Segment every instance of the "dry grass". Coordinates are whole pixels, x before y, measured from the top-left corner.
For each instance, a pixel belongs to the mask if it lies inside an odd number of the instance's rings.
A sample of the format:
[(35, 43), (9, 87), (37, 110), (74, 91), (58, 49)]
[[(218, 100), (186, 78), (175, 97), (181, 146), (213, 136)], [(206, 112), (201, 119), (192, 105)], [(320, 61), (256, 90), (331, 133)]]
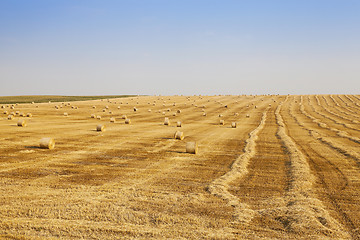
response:
[(315, 179), (313, 174), (311, 173), (310, 166), (306, 157), (287, 133), (286, 126), (280, 112), (282, 105), (281, 103), (277, 108), (275, 113), (276, 115), (277, 123), (279, 126), (277, 134), (289, 154), (290, 160), (290, 168), (289, 173), (290, 181), (289, 190), (285, 199), (287, 203), (285, 207), (274, 210), (270, 209), (262, 210), (262, 214), (268, 214), (272, 215), (277, 214), (288, 220), (288, 228), (294, 231), (298, 231), (303, 228), (304, 230), (308, 225), (315, 226), (312, 228), (307, 230), (308, 233), (312, 235), (322, 232), (324, 235), (331, 231), (334, 238), (350, 238), (350, 234), (344, 232), (344, 227), (331, 216), (320, 200), (316, 198), (316, 196), (312, 194), (312, 186)]
[(243, 222), (248, 222), (252, 219), (254, 212), (246, 204), (239, 202), (238, 198), (233, 195), (228, 191), (229, 185), (234, 180), (242, 177), (248, 173), (247, 166), (251, 158), (255, 155), (256, 151), (256, 141), (258, 137), (258, 133), (262, 130), (265, 124), (267, 113), (267, 108), (263, 113), (263, 115), (259, 124), (251, 133), (250, 131), (249, 137), (246, 141), (246, 144), (244, 148), (244, 153), (239, 156), (232, 164), (229, 172), (218, 178), (213, 181), (210, 185), (208, 189), (211, 194), (218, 196), (227, 201), (230, 206), (234, 207), (234, 214), (236, 221)]
[[(117, 99), (54, 103), (57, 99), (47, 99), (46, 103), (24, 104), (17, 97), (18, 104), (11, 110), (11, 105), (4, 104), (0, 120), (0, 239), (300, 239), (304, 238), (325, 239), (359, 239), (360, 211), (360, 201), (358, 195), (360, 191), (359, 144), (357, 140), (360, 128), (356, 121), (360, 120), (360, 99), (356, 96), (245, 96), (145, 96)], [(108, 125), (108, 131), (96, 131), (95, 126), (123, 116), (127, 120), (132, 119), (135, 124), (126, 126), (124, 121)], [(32, 118), (25, 118), (28, 124), (26, 128), (17, 127), (20, 113), (32, 113)], [(56, 147), (50, 151), (51, 143), (49, 139), (42, 141), (43, 148), (39, 148), (39, 139), (49, 135), (56, 140)], [(174, 139), (176, 128), (186, 134), (185, 142)], [(170, 116), (176, 125), (164, 126), (161, 121)], [(235, 129), (230, 126), (218, 126), (220, 119), (228, 123), (238, 123)], [(13, 111), (15, 120), (10, 121), (6, 118)], [(90, 118), (91, 114), (104, 117), (97, 120)], [(112, 114), (102, 111), (107, 105)], [(207, 117), (203, 117), (202, 109), (206, 109)], [(176, 109), (172, 112), (170, 108), (175, 102)], [(178, 128), (178, 122), (187, 123)], [(148, 113), (149, 104), (153, 111)], [(196, 142), (200, 151), (196, 152)]]
[(42, 96), (0, 96), (0, 104), (4, 104), (25, 103), (43, 103), (51, 101), (49, 102), (62, 102), (77, 101), (81, 101), (94, 100), (108, 98), (125, 98), (133, 96), (131, 95), (107, 96), (60, 96), (44, 95)]

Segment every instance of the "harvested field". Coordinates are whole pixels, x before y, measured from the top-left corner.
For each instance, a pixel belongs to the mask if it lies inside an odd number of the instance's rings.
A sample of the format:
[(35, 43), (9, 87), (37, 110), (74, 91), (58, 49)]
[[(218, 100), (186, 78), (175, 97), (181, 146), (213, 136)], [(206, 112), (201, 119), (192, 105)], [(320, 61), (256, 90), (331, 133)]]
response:
[[(23, 103), (22, 98), (16, 97), (18, 105), (0, 104), (2, 111), (32, 113), (29, 117), (14, 116), (10, 121), (7, 114), (0, 115), (0, 239), (227, 239), (360, 239), (360, 95), (243, 96), (146, 96), (78, 101), (69, 104), (53, 103)], [(40, 148), (39, 143), (41, 138), (53, 138), (56, 144), (54, 149)], [(173, 137), (178, 124), (164, 125), (164, 117), (172, 123), (181, 122), (182, 142)], [(198, 146), (197, 154), (186, 153), (186, 142), (196, 142)], [(124, 120), (110, 122), (110, 118), (119, 119), (131, 119), (131, 124), (125, 124)], [(20, 118), (26, 120), (26, 127), (16, 126)], [(96, 126), (106, 125), (106, 131), (97, 131)], [(219, 115), (225, 124), (219, 125)], [(231, 126), (231, 122), (236, 122), (236, 129)], [(206, 118), (202, 115), (206, 105)], [(7, 102), (13, 102), (9, 96)], [(61, 105), (61, 110), (54, 108)]]

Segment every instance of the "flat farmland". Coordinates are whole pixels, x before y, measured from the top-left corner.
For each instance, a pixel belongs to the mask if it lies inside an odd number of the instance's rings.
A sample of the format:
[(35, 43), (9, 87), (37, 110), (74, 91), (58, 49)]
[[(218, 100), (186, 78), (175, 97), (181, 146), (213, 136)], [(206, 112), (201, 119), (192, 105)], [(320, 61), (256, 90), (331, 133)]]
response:
[[(303, 95), (223, 96), (146, 96), (66, 102), (0, 104), (0, 239), (360, 239), (360, 95)], [(55, 149), (39, 148), (40, 139), (51, 136), (55, 141)], [(186, 142), (197, 142), (199, 150), (197, 154), (186, 153)], [(174, 138), (175, 131), (182, 131), (185, 137), (182, 141)], [(105, 125), (106, 131), (96, 131), (98, 124)], [(23, 127), (18, 126), (18, 120), (25, 120), (27, 124)], [(165, 116), (170, 119), (170, 125), (164, 125)], [(125, 124), (124, 115), (131, 120), (131, 124)], [(15, 118), (7, 119), (12, 112)], [(183, 124), (177, 128), (178, 120)], [(220, 120), (224, 120), (224, 125), (220, 125)], [(231, 126), (235, 121), (236, 129)]]

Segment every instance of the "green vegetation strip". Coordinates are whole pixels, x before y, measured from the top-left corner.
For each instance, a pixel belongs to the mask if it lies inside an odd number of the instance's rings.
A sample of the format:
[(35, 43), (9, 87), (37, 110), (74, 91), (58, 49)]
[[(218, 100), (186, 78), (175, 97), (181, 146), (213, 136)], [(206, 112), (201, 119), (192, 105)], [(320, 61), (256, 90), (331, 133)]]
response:
[(32, 102), (39, 103), (52, 101), (50, 102), (62, 102), (81, 101), (92, 100), (103, 99), (120, 98), (133, 97), (137, 95), (111, 95), (105, 96), (107, 95), (101, 96), (73, 96), (41, 95), (37, 96), (32, 96), (0, 96), (0, 104), (5, 104), (26, 103), (30, 103)]

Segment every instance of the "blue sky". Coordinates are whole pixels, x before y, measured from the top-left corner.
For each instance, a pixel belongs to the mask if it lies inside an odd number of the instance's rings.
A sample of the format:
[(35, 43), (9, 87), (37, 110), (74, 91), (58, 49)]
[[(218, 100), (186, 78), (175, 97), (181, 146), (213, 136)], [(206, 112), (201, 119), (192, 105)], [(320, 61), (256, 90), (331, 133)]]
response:
[(73, 95), (134, 94), (160, 94), (164, 95), (183, 94), (264, 94), (268, 93), (291, 94), (337, 93), (360, 94), (360, 1), (348, 0), (180, 0), (112, 0), (0, 0), (0, 95), (22, 95), (45, 94)]

